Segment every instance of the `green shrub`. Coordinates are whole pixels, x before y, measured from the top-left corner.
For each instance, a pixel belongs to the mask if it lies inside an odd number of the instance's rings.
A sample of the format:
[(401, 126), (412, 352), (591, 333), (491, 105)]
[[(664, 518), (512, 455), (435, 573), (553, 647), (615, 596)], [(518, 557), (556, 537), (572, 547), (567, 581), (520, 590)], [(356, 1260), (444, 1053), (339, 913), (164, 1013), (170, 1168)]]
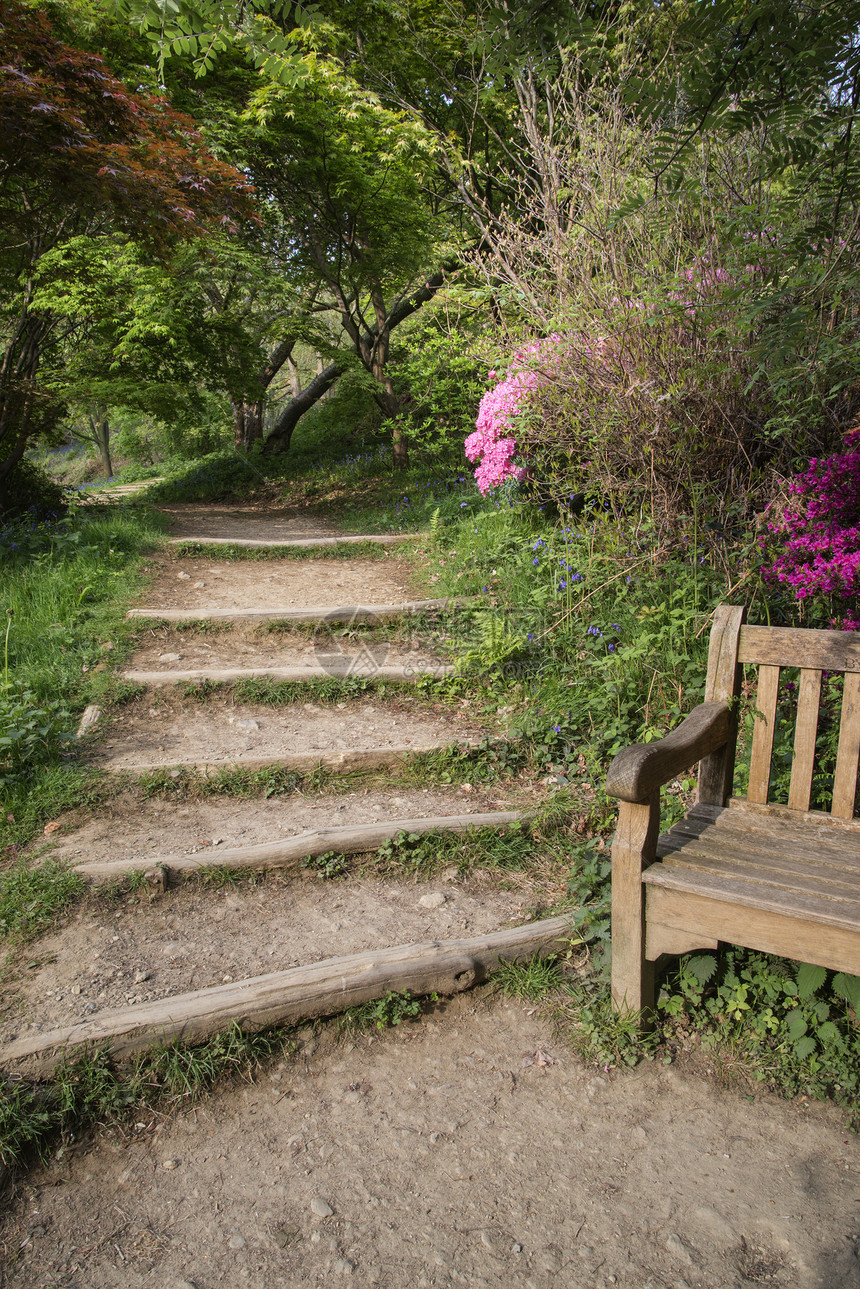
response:
[[(68, 508), (68, 493), (41, 468), (31, 461), (23, 458), (0, 482), (0, 518), (5, 526), (11, 521), (23, 522), (26, 527), (53, 521), (65, 514)], [(1, 540), (14, 540), (14, 534), (4, 528), (0, 533)]]
[(267, 481), (263, 462), (257, 457), (249, 458), (225, 452), (214, 452), (191, 464), (178, 467), (160, 483), (153, 484), (145, 491), (147, 500), (158, 502), (216, 501), (246, 495)]

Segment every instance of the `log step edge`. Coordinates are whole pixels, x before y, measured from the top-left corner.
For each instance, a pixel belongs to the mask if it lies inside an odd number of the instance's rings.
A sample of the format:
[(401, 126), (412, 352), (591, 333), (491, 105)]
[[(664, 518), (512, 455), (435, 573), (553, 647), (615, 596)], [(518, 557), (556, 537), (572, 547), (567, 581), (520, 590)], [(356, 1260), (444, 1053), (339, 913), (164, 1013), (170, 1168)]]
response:
[(530, 823), (534, 816), (517, 811), (494, 811), (419, 818), (405, 818), (319, 829), (265, 842), (161, 858), (143, 857), (124, 860), (84, 861), (73, 866), (74, 871), (94, 881), (112, 881), (135, 872), (162, 872), (164, 885), (186, 873), (193, 873), (212, 868), (262, 870), (300, 866), (302, 861), (333, 851), (344, 855), (374, 850), (400, 833), (462, 832), (481, 827), (506, 828)]
[(343, 1012), (347, 1008), (382, 997), (390, 990), (424, 996), (434, 993), (450, 995), (484, 982), (499, 961), (522, 961), (536, 954), (563, 952), (576, 937), (569, 914), (469, 939), (421, 942), (346, 956), (95, 1015), (85, 1021), (17, 1039), (0, 1050), (0, 1068), (36, 1077), (48, 1075), (64, 1058), (88, 1050), (105, 1049), (119, 1059), (127, 1059), (149, 1048), (174, 1041), (201, 1042), (236, 1023), (247, 1033), (271, 1025), (283, 1025)]

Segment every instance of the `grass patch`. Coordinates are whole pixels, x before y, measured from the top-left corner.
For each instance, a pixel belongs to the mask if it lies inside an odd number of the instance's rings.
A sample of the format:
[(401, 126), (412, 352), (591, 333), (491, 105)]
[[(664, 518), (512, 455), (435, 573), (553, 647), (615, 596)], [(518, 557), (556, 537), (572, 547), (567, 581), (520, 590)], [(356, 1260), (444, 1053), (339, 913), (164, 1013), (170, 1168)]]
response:
[(161, 1116), (189, 1103), (224, 1079), (249, 1078), (264, 1063), (290, 1054), (292, 1046), (289, 1030), (269, 1030), (247, 1035), (236, 1025), (198, 1047), (173, 1043), (138, 1058), (129, 1065), (120, 1068), (103, 1052), (62, 1063), (46, 1083), (37, 1085), (9, 1080), (0, 1101), (0, 1164), (12, 1169), (46, 1156), (59, 1142), (73, 1140), (93, 1126), (116, 1126), (134, 1134), (133, 1124), (156, 1113)]
[(79, 764), (55, 764), (41, 767), (38, 778), (34, 775), (29, 783), (17, 781), (0, 790), (0, 804), (2, 824), (0, 828), (5, 854), (14, 854), (15, 850), (39, 833), (47, 822), (73, 809), (88, 810), (95, 809), (112, 789), (99, 772)]
[(91, 702), (102, 706), (128, 698), (125, 683), (115, 679), (110, 666), (124, 657), (130, 647), (130, 628), (124, 617), (125, 606), (143, 583), (142, 557), (162, 538), (162, 519), (141, 508), (115, 507), (90, 511), (79, 509), (63, 520), (34, 529), (5, 531), (0, 564), (3, 585), (0, 693), (0, 818), (15, 824), (10, 839), (23, 842), (56, 810), (58, 794), (66, 807), (74, 803), (74, 787), (78, 783), (86, 795), (88, 776), (67, 773), (74, 732), (83, 709)]
[(306, 702), (328, 704), (371, 696), (379, 700), (392, 695), (414, 695), (414, 685), (410, 682), (393, 681), (371, 676), (349, 676), (345, 677), (315, 677), (305, 681), (278, 681), (264, 677), (247, 679), (233, 683), (233, 695), (236, 702), (275, 706), (283, 706)]
[(33, 864), (22, 858), (0, 873), (0, 938), (11, 945), (27, 942), (54, 928), (87, 889), (83, 878), (62, 861), (50, 857)]
[(172, 769), (164, 768), (137, 777), (137, 785), (143, 799), (185, 801), (230, 796), (240, 799), (269, 798), (288, 795), (307, 788), (312, 778), (278, 767), (267, 767), (257, 770), (227, 767), (214, 773), (204, 773), (193, 768)]
[(525, 869), (535, 861), (536, 855), (544, 853), (543, 844), (532, 835), (529, 825), (514, 824), (502, 830), (491, 827), (471, 828), (464, 832), (398, 833), (396, 837), (385, 841), (374, 855), (373, 867), (387, 875), (405, 875), (427, 877), (443, 869), (454, 866), (459, 874), (465, 874), (477, 868), (500, 871)]
[(554, 957), (536, 955), (527, 962), (505, 961), (499, 963), (492, 973), (493, 984), (504, 996), (522, 1001), (535, 1001), (543, 999), (549, 994), (561, 988), (564, 979), (561, 966)]
[(232, 681), (216, 681), (206, 678), (178, 681), (177, 692), (184, 698), (200, 703), (214, 699), (223, 700), (230, 698), (237, 704), (283, 707), (298, 704), (315, 704), (330, 705), (369, 697), (380, 701), (393, 698), (404, 699), (411, 706), (418, 695), (427, 699), (437, 698), (448, 705), (456, 700), (458, 695), (413, 681), (388, 679), (374, 675), (314, 677), (298, 681), (284, 681), (264, 676)]
[(379, 561), (402, 558), (404, 554), (404, 544), (399, 544), (395, 547), (374, 542), (338, 542), (334, 545), (312, 546), (253, 547), (230, 543), (216, 544), (188, 541), (184, 541), (171, 547), (176, 557), (190, 557), (236, 561), (263, 561), (282, 560), (305, 561), (328, 559), (348, 560), (355, 559)]

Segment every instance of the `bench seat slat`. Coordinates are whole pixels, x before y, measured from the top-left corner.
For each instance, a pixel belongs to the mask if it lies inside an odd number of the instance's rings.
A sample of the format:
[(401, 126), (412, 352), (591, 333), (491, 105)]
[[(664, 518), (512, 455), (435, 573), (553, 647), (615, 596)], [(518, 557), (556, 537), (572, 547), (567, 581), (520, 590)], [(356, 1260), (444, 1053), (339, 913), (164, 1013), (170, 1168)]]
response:
[(831, 845), (819, 844), (816, 837), (787, 835), (776, 838), (765, 830), (740, 830), (727, 825), (722, 827), (707, 824), (695, 819), (688, 818), (677, 823), (659, 839), (658, 846), (674, 850), (682, 846), (706, 842), (716, 849), (725, 846), (770, 854), (781, 854), (815, 865), (826, 865), (839, 869), (860, 870), (860, 845), (841, 848)]
[(664, 859), (670, 856), (677, 859), (692, 855), (719, 858), (725, 855), (733, 862), (747, 862), (755, 868), (769, 868), (777, 871), (802, 875), (812, 873), (816, 880), (851, 886), (860, 882), (860, 867), (857, 863), (841, 864), (830, 859), (816, 859), (794, 850), (775, 850), (766, 846), (734, 842), (727, 833), (722, 839), (709, 836), (685, 839), (679, 835), (667, 834), (658, 841), (658, 857)]
[(744, 798), (732, 798), (725, 808), (696, 803), (688, 813), (688, 819), (711, 819), (719, 828), (724, 826), (746, 830), (763, 831), (774, 838), (795, 836), (799, 838), (814, 839), (816, 845), (835, 846), (841, 851), (844, 846), (853, 850), (860, 847), (860, 818), (840, 819), (821, 811), (797, 812), (776, 804), (762, 806), (749, 802)]
[(798, 872), (797, 868), (781, 867), (776, 863), (753, 859), (746, 855), (725, 853), (721, 855), (682, 851), (667, 855), (663, 861), (664, 867), (673, 871), (683, 869), (727, 875), (730, 879), (776, 887), (791, 892), (813, 895), (826, 900), (849, 900), (856, 904), (860, 921), (860, 874), (841, 879), (832, 876)]
[(751, 880), (747, 881), (705, 871), (669, 867), (662, 863), (656, 863), (643, 872), (643, 881), (648, 887), (655, 885), (677, 893), (703, 896), (727, 906), (764, 910), (822, 925), (860, 931), (860, 900), (829, 898), (798, 891), (788, 891)]

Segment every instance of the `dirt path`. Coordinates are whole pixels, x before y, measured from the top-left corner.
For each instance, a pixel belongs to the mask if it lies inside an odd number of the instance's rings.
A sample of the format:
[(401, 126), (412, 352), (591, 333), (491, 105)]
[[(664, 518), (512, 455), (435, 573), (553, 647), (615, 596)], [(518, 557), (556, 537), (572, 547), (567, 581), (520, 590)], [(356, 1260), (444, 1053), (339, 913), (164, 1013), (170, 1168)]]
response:
[(188, 610), (230, 610), (248, 608), (281, 608), (287, 610), (318, 606), (334, 609), (345, 605), (392, 604), (414, 598), (416, 585), (411, 565), (395, 557), (375, 560), (317, 558), (304, 560), (231, 561), (197, 557), (170, 558), (161, 556), (153, 561), (153, 569), (158, 571), (146, 596), (145, 606)]
[(186, 540), (227, 539), (231, 540), (256, 539), (267, 541), (293, 539), (297, 540), (340, 536), (340, 530), (334, 525), (315, 517), (311, 520), (305, 515), (293, 508), (273, 506), (271, 501), (234, 505), (217, 505), (198, 503), (161, 504), (158, 508), (171, 517), (171, 537)]
[(386, 1034), (336, 1044), (331, 1033), (303, 1032), (294, 1058), (274, 1063), (251, 1084), (224, 1089), (171, 1119), (141, 1123), (128, 1139), (106, 1131), (31, 1177), (5, 1225), (6, 1286), (22, 1287), (254, 1289), (346, 1284), (401, 1289), (447, 1286), (540, 1289), (738, 1289), (763, 1284), (795, 1289), (847, 1289), (860, 1283), (857, 1149), (832, 1110), (743, 1097), (677, 1069), (646, 1065), (634, 1071), (595, 1075), (568, 1054), (544, 1023), (519, 1005), (494, 1005), (473, 994)]
[[(837, 1110), (725, 1089), (701, 1052), (686, 1068), (587, 1069), (533, 1008), (503, 1001), (486, 990), (442, 1003), (393, 1030), (337, 1040), (334, 1024), (301, 1030), (290, 1052), (245, 1081), (121, 1132), (104, 1130), (71, 1145), (21, 1184), (2, 1220), (0, 1284), (12, 1288), (274, 1289), (337, 1284), (399, 1289), (447, 1286), (540, 1289), (739, 1289), (759, 1283), (801, 1289), (860, 1286), (860, 1158)], [(355, 873), (335, 881), (273, 877), (218, 887), (195, 882), (155, 898), (145, 891), (87, 901), (67, 926), (27, 947), (5, 985), (0, 1041), (102, 1011), (343, 953), (425, 938), (476, 934), (526, 920), (535, 900), (558, 898), (551, 879), (475, 872), (462, 879), (453, 866), (428, 884)], [(96, 818), (59, 820), (55, 852), (71, 860), (152, 857), (249, 844), (333, 824), (506, 808), (511, 802), (457, 783), (447, 791), (365, 788), (342, 794), (145, 802), (127, 787)], [(439, 742), (482, 732), (464, 709), (451, 731), (418, 698), (364, 699), (281, 708), (236, 705), (230, 698), (190, 706), (165, 685), (132, 702), (98, 735), (93, 754), (118, 762), (161, 747), (166, 767), (199, 750), (236, 760), (260, 747), (380, 746), (424, 733)], [(367, 602), (369, 592), (404, 597), (413, 587), (407, 567), (395, 561), (227, 561), (163, 560), (150, 604), (214, 606), (290, 603)], [(135, 667), (183, 666), (192, 653), (249, 665), (305, 656), (300, 633), (275, 637), (244, 626), (213, 634), (144, 627)], [(214, 529), (319, 533), (294, 514), (170, 507), (190, 538)]]

